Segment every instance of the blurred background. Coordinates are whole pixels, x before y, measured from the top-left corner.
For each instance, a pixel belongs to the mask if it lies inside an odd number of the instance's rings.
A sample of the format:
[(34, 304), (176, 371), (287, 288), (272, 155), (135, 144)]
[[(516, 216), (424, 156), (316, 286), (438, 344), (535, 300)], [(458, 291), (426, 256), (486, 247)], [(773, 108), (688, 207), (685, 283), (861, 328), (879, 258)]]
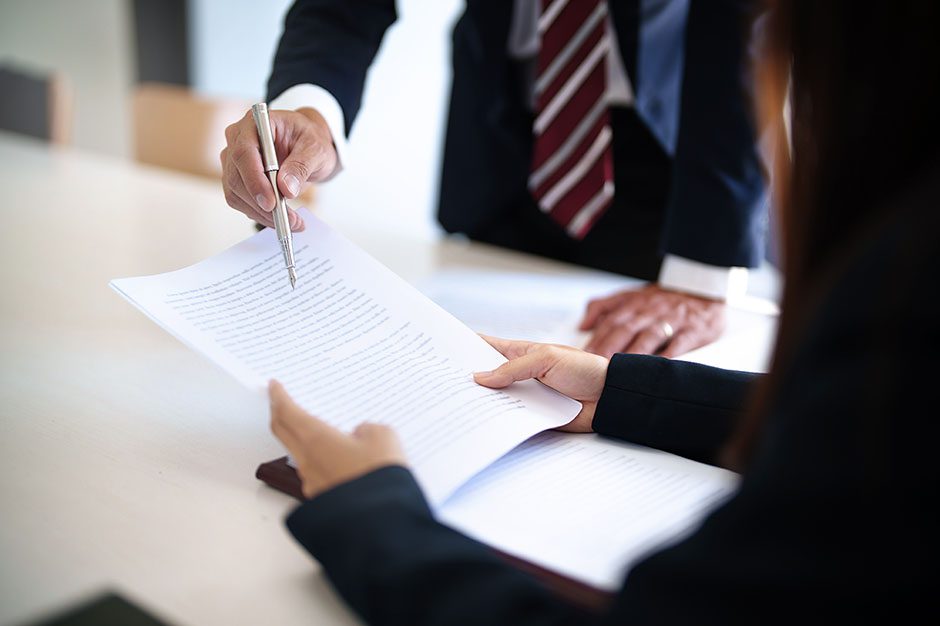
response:
[[(261, 99), (289, 0), (0, 0), (0, 129), (32, 135), (53, 142), (218, 180), (218, 153), (224, 144), (223, 129)], [(449, 83), (449, 32), (463, 3), (459, 0), (398, 0), (399, 20), (387, 35), (369, 77), (363, 107), (352, 132), (345, 170), (340, 177), (314, 190), (308, 202), (357, 215), (390, 232), (433, 235), (439, 231), (434, 216), (445, 109)], [(219, 208), (227, 211), (220, 187)]]

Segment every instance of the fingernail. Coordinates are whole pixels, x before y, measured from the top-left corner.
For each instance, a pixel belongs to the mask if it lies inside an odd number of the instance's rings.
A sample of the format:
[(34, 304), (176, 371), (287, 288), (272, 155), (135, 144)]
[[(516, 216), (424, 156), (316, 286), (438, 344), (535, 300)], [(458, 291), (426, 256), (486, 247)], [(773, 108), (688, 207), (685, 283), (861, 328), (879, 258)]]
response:
[(290, 193), (295, 197), (299, 191), (300, 186), (300, 182), (297, 177), (291, 174), (287, 174), (284, 179), (286, 185)]
[(494, 372), (492, 371), (483, 371), (481, 372), (476, 372), (473, 374), (474, 378), (488, 378), (492, 376), (493, 376)]
[(259, 193), (255, 198), (258, 205), (262, 210), (267, 211), (271, 211), (272, 207), (269, 206), (264, 195)]

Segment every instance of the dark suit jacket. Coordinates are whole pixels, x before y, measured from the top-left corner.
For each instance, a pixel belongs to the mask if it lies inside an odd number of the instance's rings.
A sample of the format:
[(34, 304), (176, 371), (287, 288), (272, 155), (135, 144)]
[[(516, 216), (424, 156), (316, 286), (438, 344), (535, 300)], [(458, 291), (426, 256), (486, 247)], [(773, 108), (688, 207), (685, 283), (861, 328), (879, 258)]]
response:
[[(532, 112), (528, 109), (531, 63), (510, 58), (507, 49), (514, 0), (470, 0), (453, 33), (453, 80), (441, 178), (438, 219), (447, 231), (464, 233), (474, 239), (647, 279), (656, 279), (664, 252), (718, 266), (757, 266), (762, 258), (766, 219), (763, 208), (763, 177), (755, 142), (745, 75), (745, 2), (726, 0), (693, 0), (688, 14), (680, 112), (675, 98), (650, 102), (639, 116), (633, 109), (615, 109), (613, 120), (616, 194), (614, 205), (583, 241), (575, 241), (538, 209), (526, 188), (532, 149)], [(314, 83), (333, 93), (343, 110), (348, 132), (358, 113), (367, 71), (386, 31), (396, 19), (395, 0), (299, 0), (289, 9), (268, 85), (268, 101), (295, 84)], [(655, 85), (658, 78), (637, 81), (641, 20), (638, 0), (608, 2), (627, 71), (636, 89)], [(680, 115), (677, 145), (664, 147), (652, 131), (669, 122), (668, 115)]]
[[(911, 623), (904, 617), (921, 608), (928, 615), (917, 623), (935, 623), (939, 614), (934, 583), (938, 551), (940, 466), (937, 462), (937, 356), (940, 345), (938, 278), (940, 274), (940, 168), (934, 168), (922, 186), (896, 203), (896, 211), (858, 231), (854, 247), (840, 249), (849, 261), (818, 277), (815, 289), (802, 295), (811, 316), (782, 370), (752, 461), (734, 498), (712, 513), (693, 535), (635, 565), (606, 615), (587, 615), (567, 604), (475, 542), (436, 522), (406, 468), (384, 468), (339, 486), (301, 505), (287, 520), (291, 532), (321, 564), (338, 591), (367, 622), (377, 624), (624, 624)], [(714, 459), (750, 391), (751, 375), (650, 356), (615, 355), (593, 425), (597, 432), (705, 460)]]

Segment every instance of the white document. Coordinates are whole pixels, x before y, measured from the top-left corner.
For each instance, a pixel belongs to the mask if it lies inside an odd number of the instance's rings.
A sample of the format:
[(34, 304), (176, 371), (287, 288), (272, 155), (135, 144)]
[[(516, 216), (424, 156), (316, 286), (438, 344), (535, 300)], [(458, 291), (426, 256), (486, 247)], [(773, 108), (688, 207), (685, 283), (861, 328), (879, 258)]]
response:
[(497, 368), (506, 359), (462, 323), (310, 213), (306, 213), (307, 230), (293, 234), (298, 276), (297, 290), (291, 291), (274, 231), (268, 228), (219, 254), (187, 268), (158, 275), (112, 280), (111, 286), (175, 336), (250, 387), (261, 390), (271, 378), (279, 380), (301, 407), (346, 431), (365, 421), (388, 424), (397, 430), (418, 481), (432, 503), (439, 503), (460, 485), (531, 435), (569, 422), (580, 411), (580, 404), (532, 380), (506, 391), (485, 389), (472, 381), (472, 372)]
[(447, 500), (437, 513), (441, 521), (480, 541), (512, 555), (605, 590), (619, 589), (626, 571), (641, 558), (688, 535), (706, 514), (733, 494), (739, 478), (734, 473), (663, 452), (590, 435), (547, 432), (530, 439), (475, 477)]
[[(683, 537), (713, 508), (734, 492), (735, 474), (662, 452), (587, 435), (546, 432), (573, 419), (581, 405), (531, 380), (500, 391), (477, 386), (471, 372), (492, 369), (506, 360), (476, 334), (477, 330), (494, 334), (546, 340), (576, 322), (588, 293), (613, 291), (631, 284), (627, 279), (556, 278), (550, 287), (519, 275), (480, 281), (475, 290), (449, 276), (435, 293), (442, 302), (463, 306), (464, 317), (492, 323), (471, 329), (309, 213), (306, 231), (293, 235), (299, 278), (296, 291), (291, 291), (273, 230), (265, 230), (214, 257), (183, 269), (159, 275), (113, 280), (111, 286), (172, 334), (253, 389), (263, 390), (268, 380), (276, 377), (302, 407), (346, 431), (365, 420), (389, 424), (399, 433), (415, 475), (440, 520), (500, 550), (605, 590), (617, 589), (627, 568), (648, 552)], [(494, 289), (510, 297), (494, 302)], [(478, 299), (489, 306), (466, 305)]]

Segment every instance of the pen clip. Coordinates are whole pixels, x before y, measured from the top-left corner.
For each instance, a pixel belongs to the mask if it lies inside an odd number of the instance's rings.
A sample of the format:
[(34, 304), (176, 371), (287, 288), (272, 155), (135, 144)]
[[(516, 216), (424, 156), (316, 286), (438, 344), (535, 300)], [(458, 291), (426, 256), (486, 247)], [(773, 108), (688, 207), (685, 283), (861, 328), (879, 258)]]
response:
[(279, 168), (271, 126), (267, 107), (266, 103), (258, 103), (251, 107), (252, 113), (258, 133), (263, 163), (266, 172), (277, 171)]

